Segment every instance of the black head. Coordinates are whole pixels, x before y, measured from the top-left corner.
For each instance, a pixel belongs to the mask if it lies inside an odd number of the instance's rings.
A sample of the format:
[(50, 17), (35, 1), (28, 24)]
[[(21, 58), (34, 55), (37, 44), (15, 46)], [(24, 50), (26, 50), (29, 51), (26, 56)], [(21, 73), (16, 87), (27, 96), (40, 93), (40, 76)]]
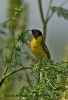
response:
[(36, 38), (40, 36), (42, 36), (42, 35), (41, 31), (37, 29), (32, 29), (34, 30), (31, 30), (33, 36)]

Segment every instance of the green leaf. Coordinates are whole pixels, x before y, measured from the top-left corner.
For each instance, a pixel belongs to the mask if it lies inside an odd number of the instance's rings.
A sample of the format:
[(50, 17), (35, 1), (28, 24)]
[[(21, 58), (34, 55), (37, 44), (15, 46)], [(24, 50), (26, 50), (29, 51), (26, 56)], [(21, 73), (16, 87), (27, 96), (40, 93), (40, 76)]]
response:
[(57, 13), (59, 17), (63, 17), (64, 19), (68, 20), (68, 10), (64, 8), (60, 7), (54, 7), (56, 6), (52, 7), (51, 8), (51, 9), (53, 13), (56, 12)]
[[(21, 96), (19, 100), (38, 100), (36, 99), (45, 100), (60, 100), (62, 97), (62, 93), (60, 92), (63, 92), (63, 86), (61, 84), (60, 80), (57, 79), (59, 75), (62, 79), (67, 79), (68, 77), (68, 62), (62, 62), (64, 61), (57, 63), (52, 62), (54, 61), (45, 60), (47, 59), (43, 58), (41, 59), (35, 63), (32, 69), (32, 80), (33, 78), (32, 82), (32, 86), (31, 90), (29, 85), (29, 87), (25, 86), (21, 89), (19, 95), (20, 93), (20, 97)], [(68, 94), (64, 95), (67, 96), (67, 95)], [(67, 91), (66, 89), (65, 91)]]
[(30, 31), (26, 30), (28, 31), (22, 31), (21, 34), (18, 35), (18, 39), (17, 40), (28, 45), (29, 45), (29, 43), (31, 40), (33, 36), (30, 34), (27, 33)]

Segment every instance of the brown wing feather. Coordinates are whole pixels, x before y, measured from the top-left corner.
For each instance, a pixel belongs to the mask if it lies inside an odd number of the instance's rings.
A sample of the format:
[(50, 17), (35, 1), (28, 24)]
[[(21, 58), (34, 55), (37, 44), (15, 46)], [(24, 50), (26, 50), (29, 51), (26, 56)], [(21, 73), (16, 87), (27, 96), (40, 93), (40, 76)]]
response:
[(42, 43), (41, 43), (44, 50), (48, 57), (49, 58), (51, 58), (50, 55), (49, 51), (47, 47), (43, 41)]

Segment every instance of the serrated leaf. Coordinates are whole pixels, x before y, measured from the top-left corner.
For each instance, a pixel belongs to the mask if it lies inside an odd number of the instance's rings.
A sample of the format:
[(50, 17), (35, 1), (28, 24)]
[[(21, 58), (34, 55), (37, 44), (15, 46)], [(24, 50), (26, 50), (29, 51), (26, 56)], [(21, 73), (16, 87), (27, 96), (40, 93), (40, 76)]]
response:
[(53, 13), (56, 12), (57, 13), (59, 17), (63, 17), (63, 18), (68, 20), (68, 10), (64, 8), (60, 7), (54, 7), (56, 6), (52, 7), (51, 9)]
[(28, 46), (29, 44), (29, 43), (31, 40), (33, 36), (30, 34), (27, 33), (30, 31), (22, 31), (21, 34), (18, 35), (18, 39), (17, 40), (22, 42), (23, 43), (27, 44)]

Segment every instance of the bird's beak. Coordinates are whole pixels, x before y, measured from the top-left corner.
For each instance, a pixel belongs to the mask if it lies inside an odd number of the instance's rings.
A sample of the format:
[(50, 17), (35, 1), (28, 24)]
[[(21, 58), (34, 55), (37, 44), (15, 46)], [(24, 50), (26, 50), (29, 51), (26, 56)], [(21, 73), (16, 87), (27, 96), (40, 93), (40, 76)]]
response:
[(32, 34), (32, 30), (28, 30), (29, 33)]
[(31, 28), (29, 31), (28, 29), (28, 33), (29, 33), (32, 40), (34, 37), (32, 33), (32, 32)]

